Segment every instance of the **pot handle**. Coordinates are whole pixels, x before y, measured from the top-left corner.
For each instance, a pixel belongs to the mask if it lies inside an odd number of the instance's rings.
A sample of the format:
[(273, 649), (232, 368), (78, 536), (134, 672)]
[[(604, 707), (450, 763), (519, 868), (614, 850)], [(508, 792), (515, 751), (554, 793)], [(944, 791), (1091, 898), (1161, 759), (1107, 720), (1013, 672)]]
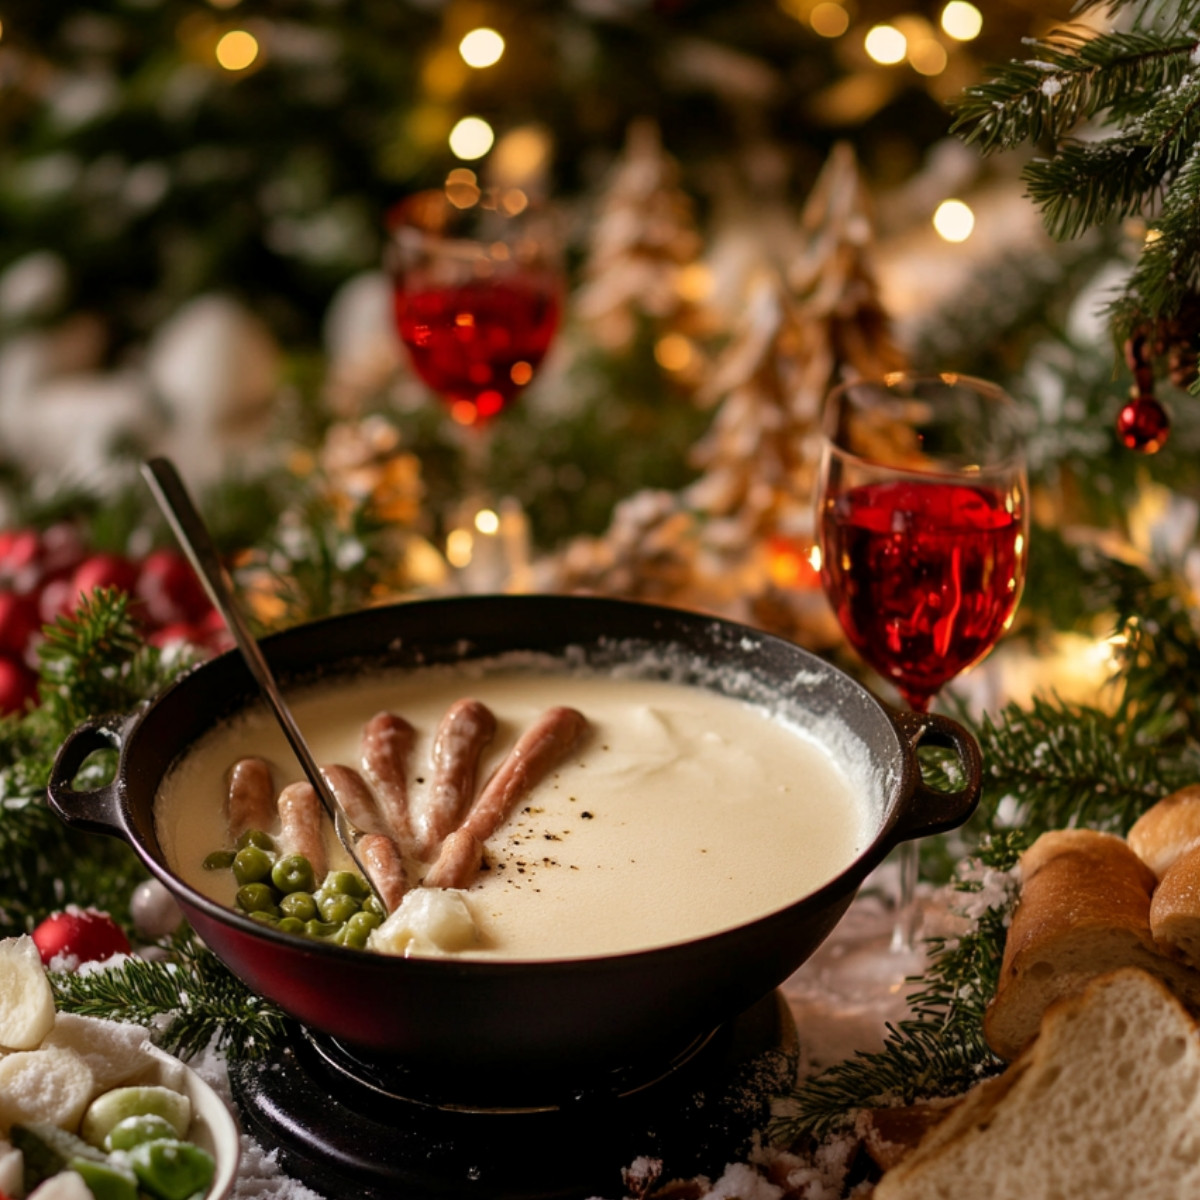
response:
[(76, 790), (72, 783), (90, 754), (103, 749), (121, 749), (127, 717), (113, 715), (95, 718), (83, 723), (70, 733), (57, 752), (47, 786), (47, 797), (51, 810), (70, 827), (125, 838), (127, 834), (120, 798), (115, 780), (96, 789)]
[(936, 714), (893, 709), (891, 715), (915, 760), (917, 747), (922, 742), (955, 750), (964, 779), (963, 785), (955, 791), (937, 790), (926, 785), (917, 760), (916, 765), (917, 781), (911, 796), (899, 814), (894, 833), (894, 841), (902, 841), (947, 831), (963, 824), (973, 812), (978, 802), (982, 785), (982, 759), (977, 741), (966, 729), (952, 719)]

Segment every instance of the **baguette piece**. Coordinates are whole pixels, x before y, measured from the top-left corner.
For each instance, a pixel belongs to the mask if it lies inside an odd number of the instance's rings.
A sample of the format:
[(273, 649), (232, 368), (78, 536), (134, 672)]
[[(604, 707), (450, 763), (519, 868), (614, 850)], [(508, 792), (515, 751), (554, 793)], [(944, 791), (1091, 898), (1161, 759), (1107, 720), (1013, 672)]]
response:
[(1094, 978), (1081, 994), (1057, 1002), (1047, 1011), (1039, 1037), (1004, 1073), (977, 1086), (901, 1163), (884, 1174), (874, 1193), (874, 1200), (1028, 1200), (1031, 1196), (1064, 1200), (1193, 1200), (1200, 1195), (1200, 1030), (1176, 998), (1158, 979), (1134, 967)]
[(1002, 1058), (1013, 1060), (1038, 1032), (1043, 1013), (1054, 1000), (1082, 991), (1092, 978), (1123, 966), (1140, 967), (1163, 980), (1191, 1010), (1200, 1010), (1200, 972), (1166, 957), (1155, 944), (1150, 925), (1151, 895), (1155, 885), (1154, 874), (1120, 837), (1091, 829), (1055, 830), (1042, 835), (1021, 858), (1022, 887), (1007, 938), (997, 991), (984, 1016), (984, 1032), (990, 1046)]
[(1173, 862), (1162, 878), (1152, 897), (1149, 920), (1153, 937), (1161, 950), (1191, 967), (1200, 969), (1200, 843)]
[(1184, 854), (1200, 843), (1200, 784), (1191, 784), (1165, 797), (1144, 812), (1129, 830), (1127, 839), (1130, 846), (1161, 881), (1175, 862)]

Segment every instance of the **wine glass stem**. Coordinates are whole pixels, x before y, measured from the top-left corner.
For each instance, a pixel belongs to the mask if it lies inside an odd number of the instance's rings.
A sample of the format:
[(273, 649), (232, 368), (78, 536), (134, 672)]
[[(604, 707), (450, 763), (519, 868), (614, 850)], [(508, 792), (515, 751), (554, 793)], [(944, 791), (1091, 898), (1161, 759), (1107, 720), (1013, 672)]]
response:
[[(910, 840), (902, 842), (898, 850), (899, 879), (895, 919), (892, 936), (891, 949), (893, 953), (910, 953), (914, 948), (921, 921), (921, 912), (916, 897), (919, 874), (920, 851), (918, 841)], [(915, 712), (926, 713), (933, 697), (905, 691), (904, 697)]]

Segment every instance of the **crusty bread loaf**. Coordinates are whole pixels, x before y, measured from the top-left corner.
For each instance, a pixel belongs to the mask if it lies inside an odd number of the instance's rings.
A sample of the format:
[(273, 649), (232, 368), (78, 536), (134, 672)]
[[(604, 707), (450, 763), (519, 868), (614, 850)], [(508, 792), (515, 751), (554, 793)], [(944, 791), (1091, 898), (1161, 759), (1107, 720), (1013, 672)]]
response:
[(884, 1174), (873, 1200), (1027, 1200), (1031, 1197), (1080, 1200), (1191, 1200), (1200, 1197), (1200, 1031), (1172, 993), (1150, 974), (1136, 969), (1124, 969), (1094, 979), (1081, 994), (1059, 1001), (1047, 1011), (1039, 1038), (1003, 1074), (979, 1085), (898, 1165)]
[(1175, 861), (1195, 846), (1200, 845), (1200, 783), (1185, 787), (1163, 798), (1143, 813), (1130, 829), (1127, 838), (1129, 845), (1154, 873), (1157, 879), (1162, 880)]
[(1160, 950), (1195, 968), (1200, 968), (1200, 843), (1173, 862), (1162, 878), (1153, 894), (1149, 916), (1152, 934)]
[(997, 990), (984, 1017), (984, 1033), (992, 1050), (1005, 1059), (1013, 1059), (1037, 1033), (1043, 1013), (1054, 1000), (1080, 992), (1093, 977), (1121, 967), (1140, 967), (1163, 979), (1191, 1008), (1200, 1007), (1200, 973), (1168, 958), (1154, 945), (1149, 916), (1155, 877), (1121, 837), (1092, 830), (1057, 830), (1042, 835), (1021, 858), (1021, 892), (1009, 930)]

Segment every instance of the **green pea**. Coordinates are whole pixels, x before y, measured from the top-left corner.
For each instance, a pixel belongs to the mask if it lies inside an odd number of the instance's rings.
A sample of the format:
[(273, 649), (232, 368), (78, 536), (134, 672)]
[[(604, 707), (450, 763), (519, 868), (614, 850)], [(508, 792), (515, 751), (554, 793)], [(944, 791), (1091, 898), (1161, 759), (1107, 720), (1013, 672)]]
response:
[(280, 919), (277, 909), (273, 911), (269, 910), (259, 910), (248, 913), (249, 918), (262, 924), (272, 926), (278, 926)]
[(215, 1173), (215, 1164), (212, 1156), (198, 1146), (174, 1139), (163, 1139), (142, 1143), (129, 1151), (129, 1162), (143, 1188), (162, 1200), (188, 1200), (197, 1193), (207, 1190)]
[(210, 871), (228, 869), (232, 867), (235, 859), (235, 852), (231, 850), (219, 850), (211, 853), (203, 860), (203, 870)]
[(306, 922), (296, 917), (284, 915), (279, 921), (277, 927), (281, 933), (282, 932), (299, 935), (304, 933), (306, 928)]
[(316, 920), (310, 920), (305, 923), (305, 933), (309, 936), (319, 938), (327, 938), (337, 933), (341, 926), (335, 923)]
[(373, 893), (364, 900), (362, 908), (364, 912), (372, 914), (379, 917), (381, 921), (388, 915), (387, 911), (381, 900)]
[(315, 919), (318, 915), (317, 902), (309, 891), (294, 891), (280, 898), (279, 906), (286, 917), (298, 918), (302, 922)]
[(316, 897), (318, 910), (322, 919), (327, 922), (341, 924), (360, 911), (361, 901), (356, 897), (341, 893), (336, 893), (323, 895), (319, 892)]
[(247, 884), (264, 881), (271, 875), (274, 860), (271, 854), (258, 846), (249, 845), (237, 851), (233, 864), (233, 872), (238, 884)]
[(267, 851), (274, 851), (276, 848), (274, 840), (270, 835), (261, 830), (251, 829), (243, 832), (235, 841), (235, 849), (240, 850), (251, 845)]
[(156, 1113), (141, 1113), (121, 1119), (108, 1133), (104, 1139), (104, 1148), (109, 1151), (118, 1150), (128, 1150), (146, 1141), (176, 1138), (176, 1129), (166, 1118)]
[(340, 944), (359, 949), (366, 948), (371, 931), (382, 923), (381, 919), (374, 914), (362, 911), (353, 915), (346, 921), (339, 939)]
[(337, 870), (328, 872), (323, 881), (320, 890), (326, 893), (335, 893), (349, 895), (361, 901), (366, 899), (371, 893), (370, 888), (360, 876), (350, 871)]
[(312, 892), (315, 886), (315, 878), (311, 865), (305, 856), (298, 854), (290, 854), (279, 859), (271, 869), (271, 880), (275, 887), (285, 894), (299, 892)]
[(277, 917), (280, 915), (276, 894), (270, 886), (264, 883), (250, 883), (239, 888), (236, 894), (236, 904), (244, 911), (251, 914), (262, 912), (269, 913)]

